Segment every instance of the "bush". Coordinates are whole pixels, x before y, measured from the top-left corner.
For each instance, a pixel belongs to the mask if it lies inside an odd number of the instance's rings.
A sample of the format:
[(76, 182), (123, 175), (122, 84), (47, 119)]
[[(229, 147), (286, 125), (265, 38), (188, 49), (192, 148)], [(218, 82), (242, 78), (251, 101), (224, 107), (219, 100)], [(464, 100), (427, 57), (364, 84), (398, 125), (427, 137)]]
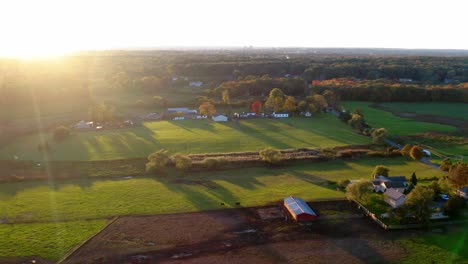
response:
[(171, 159), (177, 169), (184, 170), (191, 168), (192, 164), (192, 159), (189, 157), (185, 155), (180, 154), (176, 154), (171, 157)]
[(381, 165), (377, 165), (374, 169), (371, 176), (374, 178), (376, 175), (387, 176), (388, 176), (389, 172), (389, 168), (385, 166)]
[(401, 155), (404, 156), (409, 156), (411, 150), (413, 146), (412, 144), (406, 144), (401, 150)]
[(459, 215), (461, 210), (465, 208), (466, 206), (466, 202), (464, 198), (458, 196), (454, 196), (450, 198), (444, 206), (444, 213), (452, 217)]
[(283, 155), (279, 150), (270, 148), (268, 148), (261, 150), (259, 153), (261, 159), (271, 164), (276, 164), (280, 163), (283, 159)]
[(59, 126), (54, 129), (53, 136), (55, 140), (60, 141), (65, 139), (70, 136), (70, 129), (64, 126)]
[(206, 158), (200, 163), (206, 168), (212, 170), (218, 169), (224, 167), (229, 162), (224, 158)]
[(158, 151), (153, 153), (148, 156), (148, 162), (146, 165), (146, 170), (147, 172), (151, 172), (164, 171), (166, 167), (169, 160), (169, 156), (166, 150), (162, 149)]

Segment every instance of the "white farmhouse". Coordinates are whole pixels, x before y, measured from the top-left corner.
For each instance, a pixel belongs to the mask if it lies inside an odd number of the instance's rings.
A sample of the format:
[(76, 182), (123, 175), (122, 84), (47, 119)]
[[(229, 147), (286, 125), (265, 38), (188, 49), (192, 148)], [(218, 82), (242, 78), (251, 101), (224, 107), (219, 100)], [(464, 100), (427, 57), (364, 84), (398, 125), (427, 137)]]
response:
[(275, 118), (287, 118), (289, 117), (289, 113), (285, 112), (273, 112), (272, 116)]

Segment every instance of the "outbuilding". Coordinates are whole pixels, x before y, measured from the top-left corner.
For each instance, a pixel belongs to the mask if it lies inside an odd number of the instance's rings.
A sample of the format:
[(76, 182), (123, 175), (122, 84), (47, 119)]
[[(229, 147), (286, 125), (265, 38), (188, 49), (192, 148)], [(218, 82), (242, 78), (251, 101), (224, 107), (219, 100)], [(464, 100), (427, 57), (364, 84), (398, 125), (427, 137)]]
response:
[(218, 114), (216, 114), (212, 116), (212, 120), (216, 122), (226, 122), (228, 121), (228, 117), (224, 115)]
[(291, 196), (286, 198), (285, 197), (283, 204), (288, 213), (292, 218), (293, 219), (298, 222), (306, 222), (310, 221), (315, 220), (318, 216), (308, 205), (304, 200)]

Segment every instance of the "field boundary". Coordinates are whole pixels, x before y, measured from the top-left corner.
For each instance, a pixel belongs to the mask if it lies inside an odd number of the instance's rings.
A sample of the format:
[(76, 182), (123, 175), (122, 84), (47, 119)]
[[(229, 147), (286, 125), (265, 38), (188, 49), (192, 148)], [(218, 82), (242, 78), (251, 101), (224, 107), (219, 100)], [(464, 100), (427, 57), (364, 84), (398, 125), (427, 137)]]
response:
[(112, 219), (100, 230), (93, 235), (76, 245), (67, 252), (60, 260), (55, 263), (60, 264), (69, 259), (75, 252), (86, 244), (98, 235), (102, 233), (105, 230), (112, 224), (120, 218), (120, 216), (117, 216)]

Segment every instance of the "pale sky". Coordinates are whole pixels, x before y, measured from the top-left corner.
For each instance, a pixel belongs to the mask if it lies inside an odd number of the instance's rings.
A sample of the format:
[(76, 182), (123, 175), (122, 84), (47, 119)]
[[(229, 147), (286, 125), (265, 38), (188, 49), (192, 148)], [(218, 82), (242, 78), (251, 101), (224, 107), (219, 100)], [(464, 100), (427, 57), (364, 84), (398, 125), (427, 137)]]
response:
[(30, 0), (0, 0), (0, 56), (31, 56), (50, 55), (73, 51), (94, 49), (142, 48), (166, 46), (203, 46), (306, 47), (363, 47), (408, 48), (468, 49), (468, 0), (390, 0), (336, 0), (310, 1), (290, 0), (278, 1), (238, 0), (232, 1), (212, 0)]

